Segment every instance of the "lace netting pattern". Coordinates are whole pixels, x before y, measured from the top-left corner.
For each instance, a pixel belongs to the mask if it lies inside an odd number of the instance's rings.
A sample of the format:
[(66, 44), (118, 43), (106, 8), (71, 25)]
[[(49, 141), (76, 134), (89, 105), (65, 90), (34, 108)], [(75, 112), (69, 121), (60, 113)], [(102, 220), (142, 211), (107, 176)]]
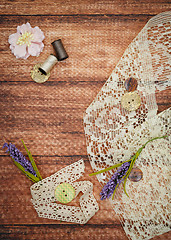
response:
[[(37, 212), (39, 217), (77, 223), (81, 224), (85, 224), (99, 209), (98, 205), (93, 195), (93, 184), (89, 181), (77, 181), (84, 173), (84, 168), (85, 168), (83, 160), (74, 163), (62, 169), (49, 177), (38, 182), (31, 186), (32, 202)], [(56, 202), (55, 197), (55, 190), (57, 186), (63, 182), (67, 182), (73, 186), (75, 190), (75, 199), (81, 191), (84, 194), (79, 198), (80, 206), (75, 206), (68, 204), (60, 204)]]
[[(152, 18), (128, 47), (123, 56), (107, 81), (95, 99), (85, 112), (84, 119), (85, 132), (87, 143), (87, 150), (93, 171), (97, 171), (123, 161), (130, 159), (133, 154), (149, 139), (167, 134), (169, 135), (169, 128), (170, 108), (161, 114), (157, 115), (158, 108), (156, 103), (155, 92), (163, 90), (171, 86), (170, 75), (170, 65), (171, 61), (170, 56), (170, 32), (171, 12), (167, 12), (158, 15)], [(148, 239), (156, 235), (161, 234), (169, 230), (168, 208), (169, 190), (168, 192), (169, 176), (169, 141), (165, 139), (149, 143), (136, 161), (137, 166), (143, 171), (143, 180), (133, 184), (128, 180), (127, 189), (130, 194), (130, 199), (125, 195), (121, 186), (117, 193), (114, 201), (110, 200), (114, 209), (119, 215), (125, 231), (127, 235), (131, 239)], [(122, 108), (121, 101), (122, 96), (127, 92), (124, 86), (124, 81), (131, 76), (138, 81), (138, 86), (135, 92), (141, 97), (141, 105), (137, 110), (130, 112)], [(113, 174), (113, 170), (96, 176), (102, 185), (106, 184)]]
[(138, 132), (144, 140), (152, 138), (156, 136), (162, 136), (167, 134), (169, 137), (165, 139), (159, 139), (147, 144), (136, 161), (135, 166), (136, 167), (140, 168), (143, 173), (143, 179), (138, 182), (133, 182), (129, 180), (127, 182), (126, 188), (129, 195), (129, 199), (124, 193), (121, 185), (113, 202), (110, 198), (110, 201), (115, 211), (119, 216), (122, 224), (127, 235), (130, 239), (148, 239), (166, 232), (170, 230), (171, 222), (169, 218), (171, 211), (170, 207), (171, 179), (170, 173), (171, 169), (170, 157), (171, 125), (170, 121), (171, 117), (171, 109), (169, 109), (143, 123), (143, 127), (139, 126), (131, 135), (137, 137)]

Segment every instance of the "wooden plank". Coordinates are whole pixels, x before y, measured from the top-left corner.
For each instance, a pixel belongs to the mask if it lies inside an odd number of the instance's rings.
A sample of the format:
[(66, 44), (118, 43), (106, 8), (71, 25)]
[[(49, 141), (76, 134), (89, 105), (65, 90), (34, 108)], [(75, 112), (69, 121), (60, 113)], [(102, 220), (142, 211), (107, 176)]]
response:
[[(100, 211), (84, 226), (45, 219), (38, 217), (30, 201), (31, 197), (30, 190), (31, 183), (13, 164), (9, 156), (0, 148), (0, 159), (1, 163), (0, 174), (0, 197), (1, 215), (0, 239), (74, 239), (100, 239), (127, 240), (126, 236), (118, 218), (107, 201), (100, 201), (99, 195), (101, 187), (95, 176), (90, 178), (87, 174), (92, 171), (87, 158), (86, 145), (83, 126), (83, 114), (105, 82), (121, 57), (129, 44), (152, 16), (170, 8), (169, 2), (165, 0), (136, 1), (132, 0), (128, 1), (122, 0), (117, 1), (109, 0), (105, 1), (83, 0), (75, 1), (71, 0), (50, 2), (46, 0), (27, 0), (23, 1), (19, 0), (1, 0), (1, 8), (0, 35), (1, 39), (0, 48), (1, 52), (0, 59), (1, 68), (0, 79), (1, 88), (0, 99), (1, 104), (0, 115), (1, 137), (0, 146), (6, 141), (10, 141), (14, 143), (22, 150), (20, 138), (24, 138), (26, 144), (33, 154), (44, 179), (64, 167), (82, 158), (85, 160), (86, 167), (85, 176), (80, 180), (89, 180), (93, 182), (95, 196), (99, 203)], [(9, 35), (15, 32), (17, 25), (20, 25), (29, 21), (33, 27), (37, 25), (45, 32), (45, 49), (38, 58), (31, 57), (27, 60), (17, 60), (10, 51), (7, 40)], [(30, 77), (30, 70), (34, 64), (45, 59), (52, 52), (51, 41), (61, 37), (69, 55), (69, 59), (56, 65), (52, 72), (50, 79), (43, 85), (35, 84)], [(158, 92), (156, 96), (160, 112), (170, 106), (170, 89), (162, 92)], [(170, 239), (170, 232), (153, 239)]]
[[(127, 47), (140, 31), (151, 17), (149, 16), (92, 16), (66, 16), (62, 17), (56, 16), (2, 16), (0, 24), (0, 37), (1, 41), (0, 48), (1, 52), (0, 62), (1, 66), (0, 81), (32, 81), (30, 74), (31, 69), (36, 63), (45, 61), (49, 54), (54, 52), (50, 42), (60, 38), (63, 40), (64, 45), (69, 55), (68, 59), (62, 62), (59, 62), (52, 70), (50, 79), (47, 81), (66, 81), (71, 84), (74, 81), (106, 81), (123, 54)], [(28, 21), (33, 27), (37, 25), (41, 28), (45, 35), (45, 39), (44, 42), (45, 46), (43, 51), (38, 58), (34, 57), (30, 57), (26, 60), (18, 59), (12, 54), (7, 41), (9, 35), (16, 32), (16, 27)]]
[[(2, 146), (5, 141), (14, 143), (21, 147), (21, 142), (20, 140), (22, 137), (33, 155), (57, 155), (61, 156), (66, 155), (86, 155), (86, 143), (83, 125), (83, 115), (86, 109), (96, 96), (103, 84), (98, 82), (84, 82), (78, 82), (74, 84), (69, 84), (65, 82), (56, 83), (52, 84), (48, 82), (42, 85), (38, 85), (33, 82), (2, 82), (1, 84), (0, 103), (1, 101), (0, 122), (1, 127), (0, 132), (2, 137), (0, 140), (0, 146)], [(166, 109), (171, 105), (171, 96), (169, 88), (168, 90), (158, 93), (157, 98), (160, 112)], [(4, 151), (0, 148), (0, 154), (3, 155)]]
[[(85, 175), (79, 180), (90, 180), (94, 186), (94, 194), (99, 204), (100, 209), (92, 219), (85, 225), (71, 224), (37, 217), (37, 214), (30, 201), (31, 197), (30, 190), (29, 188), (32, 184), (14, 165), (8, 156), (1, 157), (1, 163), (4, 168), (0, 168), (0, 181), (1, 185), (0, 192), (1, 196), (0, 200), (1, 212), (0, 239), (25, 239), (29, 240), (34, 239), (70, 239), (77, 240), (79, 234), (79, 239), (103, 239), (126, 240), (127, 238), (118, 218), (107, 201), (100, 201), (99, 193), (101, 188), (99, 183), (95, 177), (89, 177), (88, 174), (92, 171), (89, 163), (86, 157), (84, 157), (86, 169), (85, 170)], [(36, 162), (41, 173), (44, 178), (54, 173), (67, 165), (79, 160), (82, 156), (76, 156), (71, 158), (66, 156), (62, 158), (60, 157), (43, 157), (35, 157)], [(170, 239), (170, 233), (167, 233), (152, 239), (154, 240), (165, 240)]]
[[(0, 145), (2, 146), (4, 141), (12, 141), (20, 146), (22, 144), (20, 140), (22, 137), (34, 155), (42, 154), (47, 155), (79, 155), (81, 154), (86, 155), (86, 145), (83, 124), (83, 115), (86, 109), (100, 89), (101, 85), (96, 85), (84, 83), (80, 83), (76, 85), (62, 84), (57, 86), (51, 85), (36, 85), (34, 82), (21, 84), (19, 83), (6, 83), (2, 84), (2, 90), (0, 95), (1, 107), (0, 117), (1, 135), (5, 138), (0, 140)], [(38, 150), (35, 151), (35, 145)]]
[[(60, 224), (65, 224), (67, 223), (58, 221), (41, 218), (39, 218), (31, 202), (31, 198), (30, 187), (33, 183), (22, 174), (16, 167), (13, 163), (10, 157), (6, 156), (1, 157), (1, 163), (4, 168), (0, 168), (0, 184), (1, 186), (0, 191), (1, 199), (0, 197), (1, 215), (1, 224)], [(82, 158), (85, 160), (85, 173), (83, 177), (79, 179), (80, 181), (89, 180), (93, 183), (94, 189), (94, 194), (99, 204), (100, 209), (96, 215), (91, 219), (90, 218), (89, 224), (97, 224), (101, 225), (106, 224), (111, 224), (116, 225), (117, 229), (122, 227), (118, 218), (107, 201), (100, 201), (100, 195), (101, 187), (96, 177), (90, 177), (89, 175), (92, 171), (90, 164), (86, 156), (78, 156), (52, 157), (38, 156), (34, 158), (37, 164), (39, 170), (43, 178), (45, 178), (53, 174), (57, 171), (69, 165)], [(79, 197), (76, 201), (76, 206), (79, 206)]]
[[(122, 228), (117, 228), (119, 227), (115, 224), (103, 224), (97, 225), (87, 224), (83, 226), (77, 225), (58, 225), (56, 224), (52, 225), (48, 224), (44, 225), (43, 224), (39, 225), (31, 225), (27, 226), (23, 225), (11, 226), (5, 226), (1, 227), (1, 239), (16, 239), (16, 235), (17, 236), (17, 240), (31, 240), (40, 239), (45, 240), (49, 239), (54, 240), (68, 239), (73, 240), (78, 240), (78, 238), (81, 240), (85, 240), (89, 239), (94, 240), (126, 240), (128, 239), (125, 234)], [(170, 238), (170, 234), (169, 232), (162, 235), (154, 237), (150, 240), (169, 240)]]
[(111, 225), (101, 224), (97, 225), (91, 224), (87, 224), (83, 226), (79, 225), (59, 225), (55, 224), (53, 225), (48, 224), (48, 225), (25, 226), (3, 226), (2, 230), (0, 230), (2, 235), (2, 239), (16, 239), (16, 235), (17, 236), (17, 240), (31, 240), (40, 239), (45, 240), (49, 239), (54, 240), (59, 240), (63, 239), (72, 240), (85, 240), (89, 239), (94, 240), (127, 240), (127, 238), (121, 226), (118, 227), (116, 224), (109, 224)]
[[(39, 225), (30, 225), (26, 226), (24, 225), (10, 226), (5, 226), (1, 227), (0, 232), (1, 230), (1, 239), (11, 239), (15, 240), (17, 236), (17, 240), (33, 240), (37, 239), (48, 240), (46, 239), (57, 240), (65, 239), (74, 240), (78, 240), (78, 238), (81, 240), (85, 240), (89, 239), (94, 240), (126, 240), (128, 239), (125, 234), (122, 228), (120, 228), (115, 224), (98, 224), (87, 224), (83, 226), (77, 225), (60, 225), (54, 224), (52, 225), (48, 224), (44, 225), (43, 224)], [(170, 234), (169, 232), (162, 235), (154, 237), (150, 240), (169, 240), (170, 238)]]
[(35, 1), (29, 0), (21, 1), (23, 0), (12, 0), (14, 1), (6, 0), (1, 0), (1, 9), (0, 14), (17, 15), (56, 15), (61, 14), (59, 15), (84, 14), (142, 14), (157, 14), (163, 11), (166, 11), (170, 9), (170, 5), (169, 1), (165, 0), (149, 0), (151, 1), (143, 0), (140, 1), (132, 0), (127, 1), (123, 0), (108, 0), (104, 2), (103, 0), (79, 0), (75, 1), (73, 0), (65, 0), (67, 1), (59, 0), (50, 1), (48, 0), (39, 0)]

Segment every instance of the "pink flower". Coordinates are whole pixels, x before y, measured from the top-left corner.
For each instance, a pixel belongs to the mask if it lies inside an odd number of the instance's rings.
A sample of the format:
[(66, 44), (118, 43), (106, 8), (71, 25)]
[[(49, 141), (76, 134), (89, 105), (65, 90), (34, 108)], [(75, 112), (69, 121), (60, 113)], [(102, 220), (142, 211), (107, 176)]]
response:
[(20, 58), (27, 59), (30, 55), (33, 56), (39, 56), (40, 52), (44, 51), (43, 50), (44, 44), (41, 42), (43, 41), (45, 37), (43, 33), (40, 28), (36, 26), (37, 27), (32, 28), (30, 24), (30, 23), (27, 22), (27, 23), (17, 27), (17, 32), (9, 36), (8, 43), (9, 41), (11, 52), (17, 57), (15, 58)]

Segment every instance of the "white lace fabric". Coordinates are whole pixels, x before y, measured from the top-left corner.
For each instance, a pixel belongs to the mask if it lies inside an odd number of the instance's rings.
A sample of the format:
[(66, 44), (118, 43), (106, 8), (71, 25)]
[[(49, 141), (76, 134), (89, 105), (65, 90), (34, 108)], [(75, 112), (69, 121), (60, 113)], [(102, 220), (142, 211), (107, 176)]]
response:
[[(136, 161), (135, 166), (136, 167), (140, 168), (143, 173), (143, 179), (138, 182), (132, 182), (128, 180), (126, 185), (126, 189), (129, 195), (129, 199), (125, 194), (121, 185), (113, 201), (109, 199), (115, 211), (119, 216), (125, 231), (130, 239), (148, 239), (166, 232), (170, 230), (171, 223), (169, 216), (171, 212), (170, 208), (171, 178), (170, 174), (171, 170), (170, 156), (171, 126), (170, 122), (171, 116), (171, 109), (169, 109), (143, 123), (143, 128), (139, 127), (139, 132), (144, 140), (158, 136), (163, 136), (167, 134), (169, 137), (165, 139), (159, 139), (147, 144)], [(138, 129), (134, 131), (136, 136)]]
[[(85, 133), (87, 142), (87, 150), (90, 162), (94, 171), (98, 171), (123, 161), (130, 159), (141, 146), (147, 141), (154, 137), (162, 136), (167, 134), (169, 138), (157, 140), (148, 144), (136, 161), (136, 165), (143, 171), (143, 180), (136, 183), (127, 180), (127, 189), (130, 199), (124, 193), (121, 185), (117, 191), (114, 201), (110, 200), (116, 213), (118, 213), (127, 236), (131, 239), (149, 239), (155, 236), (169, 231), (169, 202), (170, 198), (169, 191), (169, 174), (170, 166), (169, 162), (170, 154), (170, 108), (157, 116), (158, 107), (156, 103), (155, 94), (156, 91), (161, 91), (171, 86), (170, 74), (171, 64), (170, 50), (171, 12), (165, 12), (152, 18), (128, 47), (123, 56), (107, 81), (93, 102), (87, 109), (84, 118)], [(124, 86), (124, 81), (130, 77), (136, 78), (138, 86), (135, 92), (141, 97), (141, 105), (137, 110), (130, 112), (122, 108), (121, 101), (122, 96), (127, 92)], [(110, 171), (96, 177), (102, 185), (106, 184), (111, 177), (114, 171)]]
[[(83, 159), (78, 161), (62, 169), (54, 174), (31, 186), (32, 202), (37, 212), (39, 217), (47, 218), (52, 219), (83, 224), (87, 223), (91, 217), (93, 217), (99, 209), (98, 205), (93, 195), (93, 184), (89, 181), (76, 181), (83, 176), (85, 167)], [(60, 204), (55, 201), (55, 190), (58, 185), (65, 182), (71, 184), (75, 190), (75, 199), (81, 191), (84, 194), (79, 198), (80, 206), (72, 206), (72, 202), (69, 204)]]

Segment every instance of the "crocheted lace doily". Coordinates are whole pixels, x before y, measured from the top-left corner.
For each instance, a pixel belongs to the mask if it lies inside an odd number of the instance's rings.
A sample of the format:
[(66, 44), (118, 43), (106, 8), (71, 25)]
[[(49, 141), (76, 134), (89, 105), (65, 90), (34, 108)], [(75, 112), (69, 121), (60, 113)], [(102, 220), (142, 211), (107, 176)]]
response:
[[(171, 12), (165, 12), (152, 18), (128, 47), (123, 56), (107, 81), (95, 99), (85, 112), (84, 119), (85, 131), (87, 143), (87, 150), (91, 165), (94, 171), (98, 171), (122, 161), (128, 160), (146, 141), (152, 138), (168, 134), (170, 110), (164, 112), (157, 116), (157, 106), (155, 96), (155, 91), (161, 91), (171, 86), (170, 75), (170, 32)], [(168, 186), (169, 146), (168, 140), (157, 140), (147, 145), (136, 162), (143, 172), (143, 180), (133, 184), (128, 180), (127, 189), (130, 194), (130, 199), (124, 195), (121, 185), (115, 199), (112, 203), (115, 211), (120, 215), (123, 226), (127, 236), (133, 239), (148, 239), (158, 234), (161, 234), (169, 230), (168, 224)], [(130, 112), (122, 108), (121, 101), (122, 96), (127, 92), (124, 86), (124, 81), (130, 77), (136, 78), (138, 86), (135, 92), (141, 97), (141, 105), (137, 110)], [(114, 173), (111, 171), (97, 176), (99, 182), (104, 186)]]
[[(89, 181), (80, 181), (74, 182), (77, 180), (83, 175), (85, 167), (83, 159), (78, 161), (62, 169), (49, 177), (38, 182), (31, 186), (32, 202), (37, 212), (39, 217), (77, 223), (81, 224), (85, 224), (99, 209), (98, 205), (93, 195), (93, 184)], [(80, 206), (72, 206), (72, 203), (67, 204), (59, 204), (55, 202), (55, 190), (57, 186), (63, 182), (67, 182), (73, 186), (75, 190), (75, 199), (81, 191), (84, 194), (79, 198)]]

